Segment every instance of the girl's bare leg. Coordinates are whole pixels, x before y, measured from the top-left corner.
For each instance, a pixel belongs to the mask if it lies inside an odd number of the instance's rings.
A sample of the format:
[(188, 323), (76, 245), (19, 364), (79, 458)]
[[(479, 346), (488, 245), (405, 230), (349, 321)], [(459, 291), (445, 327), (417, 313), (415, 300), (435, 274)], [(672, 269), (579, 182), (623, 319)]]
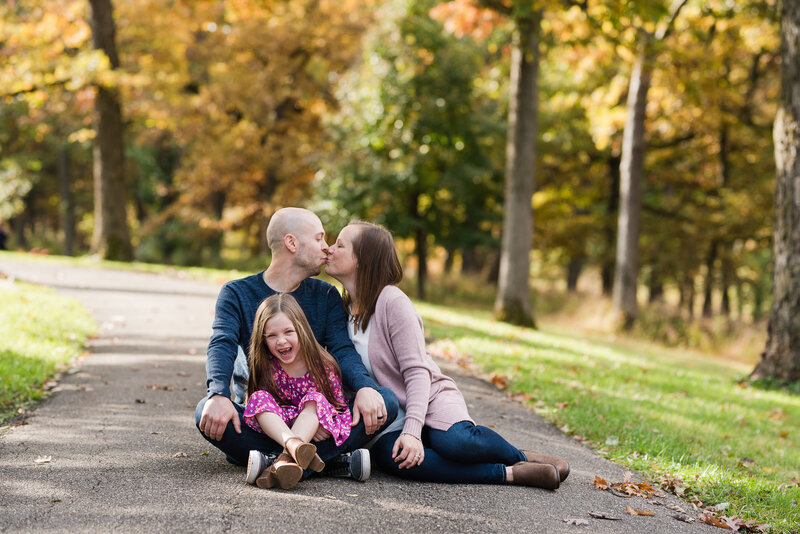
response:
[(309, 402), (303, 408), (292, 426), (292, 432), (303, 442), (298, 445), (297, 439), (288, 444), (284, 445), (290, 449), (290, 454), (297, 459), (298, 463), (315, 471), (319, 472), (324, 468), (324, 464), (316, 453), (316, 446), (309, 442), (317, 432), (319, 425), (315, 402)]
[(294, 432), (290, 429), (279, 415), (271, 412), (261, 412), (255, 416), (263, 432), (277, 443), (283, 445), (286, 441), (292, 437), (297, 437)]
[(316, 411), (317, 406), (316, 402), (307, 402), (293, 424), (291, 430), (295, 436), (299, 437), (305, 442), (310, 442), (313, 437), (316, 433), (319, 426), (319, 422)]

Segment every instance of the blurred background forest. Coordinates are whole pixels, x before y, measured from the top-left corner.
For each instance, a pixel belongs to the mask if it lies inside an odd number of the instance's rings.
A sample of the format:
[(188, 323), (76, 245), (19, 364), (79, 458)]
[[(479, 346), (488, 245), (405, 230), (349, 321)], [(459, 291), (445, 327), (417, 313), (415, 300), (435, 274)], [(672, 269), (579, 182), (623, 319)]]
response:
[[(764, 346), (763, 317), (769, 313), (775, 167), (771, 132), (780, 90), (779, 10), (776, 1), (733, 0), (628, 2), (615, 0), (549, 2), (398, 0), (118, 0), (112, 4), (98, 0), (6, 0), (0, 3), (0, 216), (10, 248), (165, 263), (256, 270), (266, 266), (265, 226), (278, 207), (299, 204), (317, 212), (331, 237), (353, 217), (382, 223), (393, 231), (407, 264), (410, 287), (421, 297), (492, 306), (499, 276), (504, 212), (504, 178), (515, 38), (520, 18), (536, 13), (536, 61), (538, 82), (530, 275), (536, 312), (593, 328), (608, 327), (618, 238), (623, 144), (633, 85), (646, 70), (643, 111), (639, 248), (634, 284), (639, 303), (638, 332), (663, 343), (714, 348), (727, 339), (752, 362)], [(101, 245), (96, 204), (101, 145), (119, 137), (124, 156), (109, 166), (123, 186), (105, 208), (109, 219), (117, 218), (117, 245)], [(98, 117), (101, 104), (117, 102), (122, 123), (108, 135)], [(113, 52), (97, 43), (102, 29), (111, 30)]]

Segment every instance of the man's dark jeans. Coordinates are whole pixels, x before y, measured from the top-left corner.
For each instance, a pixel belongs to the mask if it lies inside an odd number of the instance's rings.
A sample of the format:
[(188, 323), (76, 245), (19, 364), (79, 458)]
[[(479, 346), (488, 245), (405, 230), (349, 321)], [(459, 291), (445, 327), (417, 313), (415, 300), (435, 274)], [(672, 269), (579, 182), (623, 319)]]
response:
[[(266, 435), (255, 431), (245, 424), (243, 417), (244, 407), (233, 402), (238, 412), (242, 434), (237, 433), (232, 422), (228, 423), (221, 440), (217, 441), (209, 438), (201, 432), (202, 436), (213, 445), (227, 455), (229, 460), (243, 466), (247, 465), (250, 450), (259, 450), (266, 454), (272, 453), (279, 454), (283, 449), (282, 444), (278, 444)], [(394, 393), (387, 388), (378, 386), (377, 390), (383, 398), (386, 409), (386, 421), (375, 434), (366, 435), (363, 417), (356, 426), (351, 428), (350, 436), (342, 445), (336, 446), (332, 438), (319, 442), (315, 442), (318, 454), (323, 462), (327, 462), (343, 453), (351, 451), (362, 447), (395, 419), (398, 411), (398, 402)], [(195, 413), (195, 421), (198, 431), (202, 412), (208, 397), (204, 397), (197, 405)], [(354, 402), (350, 400), (350, 410)]]

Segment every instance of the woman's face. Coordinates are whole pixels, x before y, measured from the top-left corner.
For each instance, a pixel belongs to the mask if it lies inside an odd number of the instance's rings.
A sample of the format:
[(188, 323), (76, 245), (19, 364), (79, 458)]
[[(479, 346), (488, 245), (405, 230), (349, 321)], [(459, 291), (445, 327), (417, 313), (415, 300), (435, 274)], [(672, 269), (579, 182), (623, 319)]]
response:
[(359, 230), (356, 226), (350, 225), (342, 229), (334, 244), (329, 247), (328, 251), (329, 255), (326, 269), (326, 273), (331, 276), (340, 280), (346, 278), (354, 276), (357, 268), (357, 263), (353, 249), (353, 239), (357, 237)]

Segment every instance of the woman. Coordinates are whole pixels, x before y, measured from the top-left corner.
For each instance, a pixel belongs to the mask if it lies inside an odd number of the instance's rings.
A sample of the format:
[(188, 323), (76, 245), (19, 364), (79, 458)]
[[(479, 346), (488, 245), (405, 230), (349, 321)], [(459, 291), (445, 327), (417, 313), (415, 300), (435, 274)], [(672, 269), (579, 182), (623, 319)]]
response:
[(335, 244), (330, 248), (326, 273), (341, 282), (344, 288), (344, 303), (350, 318), (348, 331), (369, 372), (380, 385), (390, 388), (397, 396), (402, 410), (395, 422), (377, 438), (372, 447), (374, 461), (383, 470), (404, 478), (433, 482), (517, 484), (555, 490), (568, 475), (569, 467), (564, 459), (517, 449), (490, 428), (475, 425), (469, 415), (464, 399), (453, 380), (443, 374), (426, 350), (422, 322), (409, 298), (396, 285), (402, 278), (402, 270), (391, 235), (384, 227), (362, 222), (352, 222), (340, 232)]

